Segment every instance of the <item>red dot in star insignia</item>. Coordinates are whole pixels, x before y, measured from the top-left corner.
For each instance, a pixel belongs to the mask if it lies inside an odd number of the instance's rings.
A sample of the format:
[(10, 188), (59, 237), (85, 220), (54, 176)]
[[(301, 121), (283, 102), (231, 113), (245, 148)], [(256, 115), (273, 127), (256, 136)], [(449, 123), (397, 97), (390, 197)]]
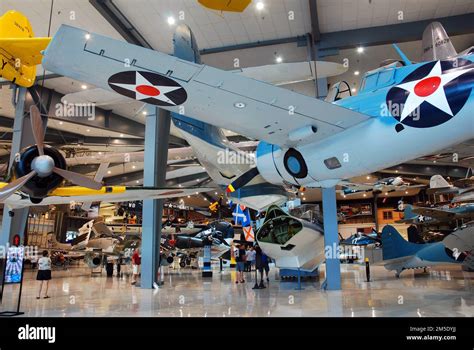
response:
[(140, 85), (136, 87), (136, 91), (144, 95), (153, 96), (158, 96), (160, 93), (160, 91), (156, 88), (154, 86), (146, 85)]
[(424, 79), (415, 85), (414, 91), (417, 96), (424, 97), (430, 96), (432, 94), (437, 90), (441, 83), (441, 78), (439, 77), (431, 77)]

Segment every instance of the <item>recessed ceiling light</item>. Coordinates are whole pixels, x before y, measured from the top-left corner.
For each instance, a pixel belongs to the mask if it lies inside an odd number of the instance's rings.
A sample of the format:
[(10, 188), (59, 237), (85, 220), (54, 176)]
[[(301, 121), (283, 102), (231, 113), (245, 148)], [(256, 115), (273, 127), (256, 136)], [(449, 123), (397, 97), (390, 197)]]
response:
[(86, 35), (85, 33), (85, 39), (88, 40), (92, 37), (91, 36), (88, 32)]
[(364, 51), (364, 47), (358, 47), (357, 50), (358, 53), (363, 53)]
[(276, 62), (278, 63), (282, 63), (283, 62), (283, 58), (281, 56), (277, 56), (276, 58)]
[(109, 171), (107, 171), (108, 174), (112, 174), (111, 173), (110, 169)]
[(234, 107), (241, 109), (246, 107), (246, 104), (243, 102), (235, 102), (234, 105)]
[(182, 184), (179, 184), (178, 187), (182, 187)]
[(260, 11), (263, 10), (265, 6), (263, 2), (262, 1), (258, 1), (256, 4), (256, 9)]
[(58, 122), (60, 123), (58, 124), (63, 125), (63, 122), (61, 121)]
[(386, 197), (388, 194), (388, 192), (385, 192)]
[(102, 155), (102, 152), (98, 152), (99, 155)]
[(190, 198), (192, 196), (188, 195), (187, 198)]
[(408, 194), (408, 191), (405, 191), (405, 194)]
[(304, 202), (306, 199), (304, 196), (303, 198)]
[(170, 16), (167, 18), (167, 23), (170, 25), (174, 25), (175, 23), (176, 22), (174, 17)]
[(137, 167), (134, 165), (133, 164), (132, 169), (135, 169)]
[(85, 130), (88, 132), (90, 132), (90, 129)]
[(142, 113), (143, 115), (147, 115), (147, 111), (143, 111)]
[(81, 84), (81, 87), (83, 90), (87, 89), (87, 85), (83, 84), (82, 86)]
[(361, 73), (359, 71), (355, 71), (354, 74), (355, 75), (357, 76)]
[(219, 194), (217, 193), (219, 192), (215, 192), (215, 195)]
[(354, 94), (357, 90), (356, 88), (352, 88), (351, 90)]
[(196, 196), (198, 193), (199, 192), (195, 192)]
[(366, 197), (368, 195), (364, 194), (363, 193), (363, 197)]
[(366, 179), (369, 180), (370, 178), (370, 176), (367, 176)]
[(141, 181), (137, 180), (136, 179), (136, 183), (139, 183)]
[(395, 173), (398, 173), (400, 171), (396, 170)]
[(120, 134), (120, 137), (124, 137), (124, 134)]

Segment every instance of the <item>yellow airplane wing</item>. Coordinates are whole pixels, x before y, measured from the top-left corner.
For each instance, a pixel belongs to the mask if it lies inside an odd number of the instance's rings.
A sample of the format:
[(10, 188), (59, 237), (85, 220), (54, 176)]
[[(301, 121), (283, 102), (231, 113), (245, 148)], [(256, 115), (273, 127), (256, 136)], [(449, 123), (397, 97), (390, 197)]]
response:
[[(147, 199), (166, 199), (194, 195), (201, 192), (207, 192), (216, 190), (210, 187), (182, 187), (170, 188), (123, 186), (104, 186), (99, 190), (95, 190), (79, 186), (69, 186), (65, 187), (59, 187), (54, 190), (38, 204), (33, 204), (28, 197), (20, 192), (15, 193), (4, 200), (4, 203), (11, 208), (16, 208), (27, 207), (37, 205), (51, 205), (68, 204), (72, 202), (116, 202), (137, 201)], [(0, 189), (8, 184), (6, 183), (0, 183)]]
[(8, 56), (22, 64), (28, 66), (33, 66), (41, 64), (42, 56), (41, 52), (45, 50), (52, 38), (0, 38), (0, 51), (3, 55)]

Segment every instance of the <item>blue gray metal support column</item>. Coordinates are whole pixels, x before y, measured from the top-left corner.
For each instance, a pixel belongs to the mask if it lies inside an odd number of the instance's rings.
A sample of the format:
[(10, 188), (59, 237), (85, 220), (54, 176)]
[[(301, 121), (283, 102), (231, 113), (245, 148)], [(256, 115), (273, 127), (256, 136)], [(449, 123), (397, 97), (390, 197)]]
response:
[[(12, 102), (15, 106), (15, 118), (13, 128), (13, 134), (11, 151), (8, 172), (9, 174), (17, 153), (25, 146), (34, 144), (30, 125), (29, 117), (25, 117), (25, 102), (27, 95), (27, 89), (17, 87), (14, 91)], [(5, 206), (2, 221), (2, 226), (0, 234), (0, 244), (3, 248), (9, 243), (11, 244), (12, 237), (17, 234), (20, 235), (21, 241), (24, 244), (24, 234), (27, 222), (29, 210), (28, 208), (10, 210)]]
[(326, 261), (326, 274), (325, 289), (330, 290), (341, 290), (341, 279), (340, 268), (339, 251), (338, 228), (336, 198), (336, 190), (334, 186), (329, 188), (322, 188), (323, 217)]
[[(150, 106), (147, 110), (145, 137), (144, 186), (165, 186), (170, 124), (171, 121), (170, 112)], [(159, 266), (161, 234), (163, 204), (164, 200), (143, 200), (143, 206), (142, 243), (141, 252), (142, 258), (141, 287), (147, 289), (152, 289), (156, 281)]]

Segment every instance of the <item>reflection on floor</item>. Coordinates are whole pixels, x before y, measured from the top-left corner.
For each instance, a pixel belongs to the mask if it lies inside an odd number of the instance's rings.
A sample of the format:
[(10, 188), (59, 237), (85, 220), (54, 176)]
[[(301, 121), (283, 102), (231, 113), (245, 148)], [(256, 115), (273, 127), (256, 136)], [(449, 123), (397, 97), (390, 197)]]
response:
[[(91, 276), (90, 270), (83, 268), (72, 268), (67, 271), (53, 271), (53, 279), (50, 285), (50, 299), (36, 300), (37, 284), (34, 271), (25, 272), (21, 310), (28, 316), (175, 316), (180, 317), (218, 316), (227, 317), (250, 316), (344, 316), (352, 317), (406, 316), (419, 317), (474, 316), (474, 273), (462, 271), (459, 266), (449, 266), (434, 268), (425, 273), (421, 270), (404, 272), (399, 280), (382, 267), (372, 267), (372, 283), (365, 282), (365, 267), (354, 265), (342, 265), (343, 291), (324, 292), (319, 289), (324, 273), (324, 266), (320, 279), (303, 283), (304, 290), (295, 290), (297, 282), (276, 281), (276, 268), (270, 272), (270, 281), (266, 289), (252, 291), (254, 273), (247, 275), (247, 284), (235, 284), (235, 272), (226, 269), (222, 273), (215, 269), (212, 279), (202, 279), (200, 271), (184, 269), (167, 271), (164, 284), (159, 290), (147, 290), (131, 286), (128, 277)], [(6, 286), (1, 310), (12, 310), (15, 303), (13, 289), (17, 286)]]

